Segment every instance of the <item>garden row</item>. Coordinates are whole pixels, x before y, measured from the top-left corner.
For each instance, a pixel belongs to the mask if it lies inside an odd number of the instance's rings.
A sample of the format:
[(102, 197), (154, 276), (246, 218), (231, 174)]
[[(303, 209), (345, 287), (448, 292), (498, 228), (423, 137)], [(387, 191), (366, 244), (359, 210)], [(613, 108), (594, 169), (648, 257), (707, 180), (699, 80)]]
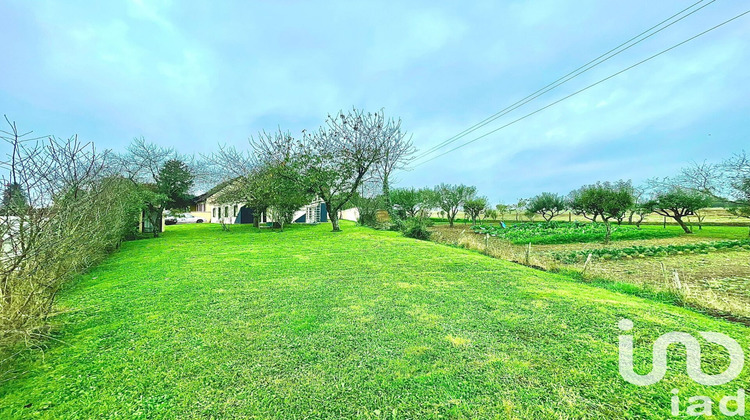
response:
[[(558, 244), (584, 242), (596, 242), (605, 240), (607, 232), (606, 225), (599, 223), (565, 222), (554, 221), (550, 222), (537, 222), (512, 224), (505, 227), (498, 225), (481, 225), (473, 226), (472, 229), (475, 233), (484, 234), (505, 239), (515, 244)], [(679, 236), (678, 232), (671, 231), (643, 230), (630, 226), (616, 226), (611, 227), (611, 240), (635, 240), (661, 238)]]
[(605, 260), (610, 260), (653, 257), (660, 257), (673, 255), (692, 254), (704, 254), (715, 251), (724, 250), (750, 250), (750, 239), (744, 240), (731, 240), (695, 243), (676, 245), (652, 246), (635, 246), (623, 248), (609, 249), (596, 249), (562, 252), (554, 252), (550, 254), (554, 259), (567, 264), (571, 264), (583, 261), (590, 255), (594, 258)]

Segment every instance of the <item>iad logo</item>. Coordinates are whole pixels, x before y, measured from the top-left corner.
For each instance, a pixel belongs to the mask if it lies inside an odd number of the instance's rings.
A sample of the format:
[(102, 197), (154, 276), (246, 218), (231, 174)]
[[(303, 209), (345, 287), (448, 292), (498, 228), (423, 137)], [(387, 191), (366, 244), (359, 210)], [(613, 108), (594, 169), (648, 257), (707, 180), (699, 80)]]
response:
[[(730, 359), (729, 365), (725, 371), (719, 374), (705, 374), (701, 368), (701, 347), (699, 341), (691, 335), (683, 332), (670, 332), (659, 337), (653, 345), (652, 369), (648, 374), (642, 375), (635, 373), (634, 368), (633, 353), (634, 347), (632, 335), (619, 335), (619, 371), (621, 375), (627, 382), (640, 386), (652, 385), (662, 380), (666, 373), (668, 367), (667, 363), (668, 347), (673, 344), (681, 344), (685, 347), (687, 356), (687, 373), (693, 381), (706, 386), (723, 385), (735, 379), (741, 374), (744, 367), (744, 353), (742, 347), (732, 338), (720, 333), (704, 332), (699, 333), (707, 342), (717, 344), (723, 347), (728, 351)], [(739, 389), (737, 395), (724, 397), (720, 402), (720, 411), (727, 416), (744, 416), (745, 408), (745, 389)], [(713, 400), (704, 396), (691, 397), (688, 401), (693, 404), (687, 407), (686, 414), (690, 416), (712, 415)], [(676, 416), (680, 414), (678, 390), (674, 388), (672, 400), (672, 414)], [(623, 331), (630, 331), (635, 326), (631, 320), (623, 319), (617, 325)], [(730, 403), (734, 404), (737, 408), (729, 408)]]
[[(687, 372), (691, 379), (700, 384), (708, 386), (722, 385), (736, 379), (741, 373), (744, 366), (744, 353), (742, 347), (733, 339), (721, 333), (703, 332), (699, 333), (706, 341), (721, 345), (730, 353), (730, 365), (723, 373), (714, 375), (705, 374), (701, 368), (701, 349), (699, 341), (690, 334), (680, 332), (670, 332), (659, 337), (653, 345), (653, 359), (651, 372), (645, 375), (640, 375), (634, 372), (633, 353), (633, 335), (619, 335), (619, 370), (622, 377), (630, 383), (641, 386), (653, 385), (663, 379), (667, 370), (667, 350), (670, 344), (683, 344), (687, 352)], [(634, 327), (632, 320), (624, 319), (617, 324), (622, 331), (630, 331)]]

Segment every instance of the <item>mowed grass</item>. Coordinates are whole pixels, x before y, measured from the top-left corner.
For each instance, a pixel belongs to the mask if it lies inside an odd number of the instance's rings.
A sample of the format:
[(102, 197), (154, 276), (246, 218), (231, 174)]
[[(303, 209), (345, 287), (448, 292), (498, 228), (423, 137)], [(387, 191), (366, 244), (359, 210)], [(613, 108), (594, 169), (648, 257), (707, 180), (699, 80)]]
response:
[[(98, 268), (82, 276), (59, 296), (61, 313), (53, 319), (58, 331), (43, 355), (31, 353), (16, 363), (17, 378), (0, 384), (0, 418), (508, 418), (534, 419), (557, 418), (669, 418), (671, 390), (678, 387), (684, 403), (690, 395), (705, 395), (717, 400), (748, 385), (748, 369), (731, 384), (707, 388), (693, 383), (685, 374), (684, 349), (671, 352), (670, 371), (661, 383), (643, 388), (625, 383), (618, 375), (617, 322), (624, 317), (635, 321), (636, 365), (642, 374), (651, 368), (651, 344), (659, 335), (672, 331), (716, 331), (732, 336), (748, 349), (750, 328), (705, 316), (688, 310), (601, 289), (476, 253), (344, 223), (342, 233), (330, 233), (330, 225), (294, 226), (282, 233), (235, 225), (229, 234), (216, 225), (171, 226), (162, 238), (130, 242)], [(717, 374), (729, 364), (724, 349), (703, 342), (703, 370)]]
[[(692, 224), (692, 234), (686, 235), (682, 233), (682, 229), (678, 226), (667, 225), (666, 230), (669, 231), (677, 232), (683, 235), (683, 237), (692, 237), (704, 240), (737, 239), (748, 239), (750, 231), (746, 226), (706, 226), (700, 227), (696, 224)], [(648, 230), (655, 230), (653, 231), (665, 230), (663, 226), (659, 225), (643, 225), (641, 229)]]

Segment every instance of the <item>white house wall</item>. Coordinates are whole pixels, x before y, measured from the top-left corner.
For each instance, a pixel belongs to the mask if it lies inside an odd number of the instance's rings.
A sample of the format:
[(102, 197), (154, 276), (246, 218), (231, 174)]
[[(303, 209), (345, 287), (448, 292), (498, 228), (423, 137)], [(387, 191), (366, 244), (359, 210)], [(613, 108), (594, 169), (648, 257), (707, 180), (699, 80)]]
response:
[(353, 221), (357, 221), (359, 217), (359, 212), (358, 208), (352, 208), (344, 210), (343, 210), (339, 212), (339, 219), (344, 220)]

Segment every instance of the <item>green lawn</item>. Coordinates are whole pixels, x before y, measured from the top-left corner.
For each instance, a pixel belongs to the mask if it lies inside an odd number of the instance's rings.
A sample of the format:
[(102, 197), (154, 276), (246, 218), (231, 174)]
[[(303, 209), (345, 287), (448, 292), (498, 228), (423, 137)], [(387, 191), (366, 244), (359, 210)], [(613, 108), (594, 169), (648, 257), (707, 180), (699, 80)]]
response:
[[(692, 395), (707, 395), (717, 400), (749, 384), (748, 367), (739, 379), (721, 387), (700, 387), (685, 375), (684, 350), (673, 352), (669, 372), (661, 383), (645, 388), (624, 383), (617, 371), (617, 322), (623, 317), (635, 321), (636, 359), (642, 373), (650, 366), (651, 343), (661, 334), (672, 331), (717, 331), (732, 336), (748, 349), (750, 328), (701, 315), (691, 311), (593, 287), (472, 252), (342, 223), (344, 233), (330, 233), (330, 225), (294, 226), (282, 233), (236, 225), (229, 234), (216, 225), (171, 226), (162, 238), (125, 243), (122, 250), (70, 286), (59, 298), (60, 313), (53, 320), (59, 331), (43, 355), (33, 351), (15, 365), (19, 378), (0, 384), (0, 418), (347, 418), (635, 418), (668, 419), (671, 390), (677, 387), (684, 402)], [(724, 350), (704, 343), (704, 370), (715, 374), (728, 364)]]
[[(746, 239), (750, 237), (748, 227), (742, 226), (703, 226), (701, 230), (696, 224), (692, 226), (693, 233), (696, 237), (705, 238), (706, 240), (723, 239)], [(665, 228), (660, 225), (643, 225), (641, 229), (648, 230), (664, 230)], [(675, 226), (667, 225), (666, 230), (684, 234), (679, 226)]]

